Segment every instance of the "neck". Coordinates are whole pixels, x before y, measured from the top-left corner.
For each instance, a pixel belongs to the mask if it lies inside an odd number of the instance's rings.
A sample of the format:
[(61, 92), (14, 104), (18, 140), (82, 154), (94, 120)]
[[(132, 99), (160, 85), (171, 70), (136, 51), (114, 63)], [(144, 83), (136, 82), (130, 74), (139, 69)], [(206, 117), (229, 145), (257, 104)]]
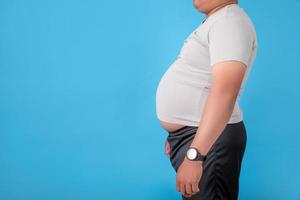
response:
[(238, 2), (234, 1), (230, 1), (225, 3), (224, 3), (216, 7), (207, 13), (206, 14), (206, 18), (213, 14), (214, 13), (218, 10), (222, 8), (227, 5), (231, 4), (235, 4)]

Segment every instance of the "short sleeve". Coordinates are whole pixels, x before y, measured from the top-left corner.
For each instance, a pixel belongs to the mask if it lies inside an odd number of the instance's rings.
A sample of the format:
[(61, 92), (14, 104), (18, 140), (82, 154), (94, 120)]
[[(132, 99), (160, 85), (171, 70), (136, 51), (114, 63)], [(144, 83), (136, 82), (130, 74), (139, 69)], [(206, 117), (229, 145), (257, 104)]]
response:
[(225, 61), (234, 60), (239, 61), (243, 63), (247, 66), (249, 66), (250, 58), (253, 48), (254, 37), (253, 32), (250, 25), (244, 20), (240, 18), (234, 17), (226, 17), (216, 21), (210, 28), (208, 34), (209, 46), (210, 62), (211, 66), (217, 63)]

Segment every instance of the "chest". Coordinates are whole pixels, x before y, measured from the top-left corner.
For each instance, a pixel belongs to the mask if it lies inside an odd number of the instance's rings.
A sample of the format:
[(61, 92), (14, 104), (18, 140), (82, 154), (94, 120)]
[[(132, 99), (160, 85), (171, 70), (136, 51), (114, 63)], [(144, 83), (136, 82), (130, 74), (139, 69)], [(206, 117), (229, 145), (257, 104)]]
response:
[(194, 30), (184, 41), (179, 53), (178, 58), (183, 60), (190, 65), (191, 68), (196, 71), (200, 71), (204, 70), (206, 71), (210, 71), (210, 58), (208, 41), (207, 32), (204, 26), (200, 26)]

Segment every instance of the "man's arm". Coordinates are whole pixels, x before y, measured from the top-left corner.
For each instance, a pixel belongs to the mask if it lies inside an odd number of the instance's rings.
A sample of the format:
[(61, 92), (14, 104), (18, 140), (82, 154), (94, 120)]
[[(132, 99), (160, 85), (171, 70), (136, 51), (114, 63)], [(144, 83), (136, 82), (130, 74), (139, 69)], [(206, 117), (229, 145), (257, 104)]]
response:
[(244, 63), (237, 61), (224, 61), (216, 64), (212, 66), (212, 85), (211, 90), (208, 95), (206, 101), (201, 120), (195, 136), (191, 145), (190, 146), (198, 149), (201, 154), (206, 155), (212, 146), (224, 129), (228, 122), (233, 111), (234, 105), (245, 73), (246, 67)]

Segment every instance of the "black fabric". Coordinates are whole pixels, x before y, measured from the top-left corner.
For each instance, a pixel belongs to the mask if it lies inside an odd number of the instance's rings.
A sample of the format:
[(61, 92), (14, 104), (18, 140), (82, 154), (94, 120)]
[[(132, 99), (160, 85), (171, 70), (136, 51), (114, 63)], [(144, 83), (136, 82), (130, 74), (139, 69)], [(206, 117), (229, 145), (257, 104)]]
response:
[[(181, 195), (183, 200), (238, 200), (239, 183), (239, 179), (242, 161), (246, 146), (247, 138), (246, 129), (243, 121), (240, 122), (231, 124), (227, 124), (225, 128), (209, 150), (206, 160), (203, 164), (203, 173), (199, 183), (199, 192), (189, 197), (185, 197)], [(176, 172), (183, 161), (187, 151), (193, 140), (198, 127), (194, 126), (186, 126), (175, 131), (169, 133), (167, 139), (170, 145), (171, 150), (170, 157), (170, 161), (172, 166)]]

